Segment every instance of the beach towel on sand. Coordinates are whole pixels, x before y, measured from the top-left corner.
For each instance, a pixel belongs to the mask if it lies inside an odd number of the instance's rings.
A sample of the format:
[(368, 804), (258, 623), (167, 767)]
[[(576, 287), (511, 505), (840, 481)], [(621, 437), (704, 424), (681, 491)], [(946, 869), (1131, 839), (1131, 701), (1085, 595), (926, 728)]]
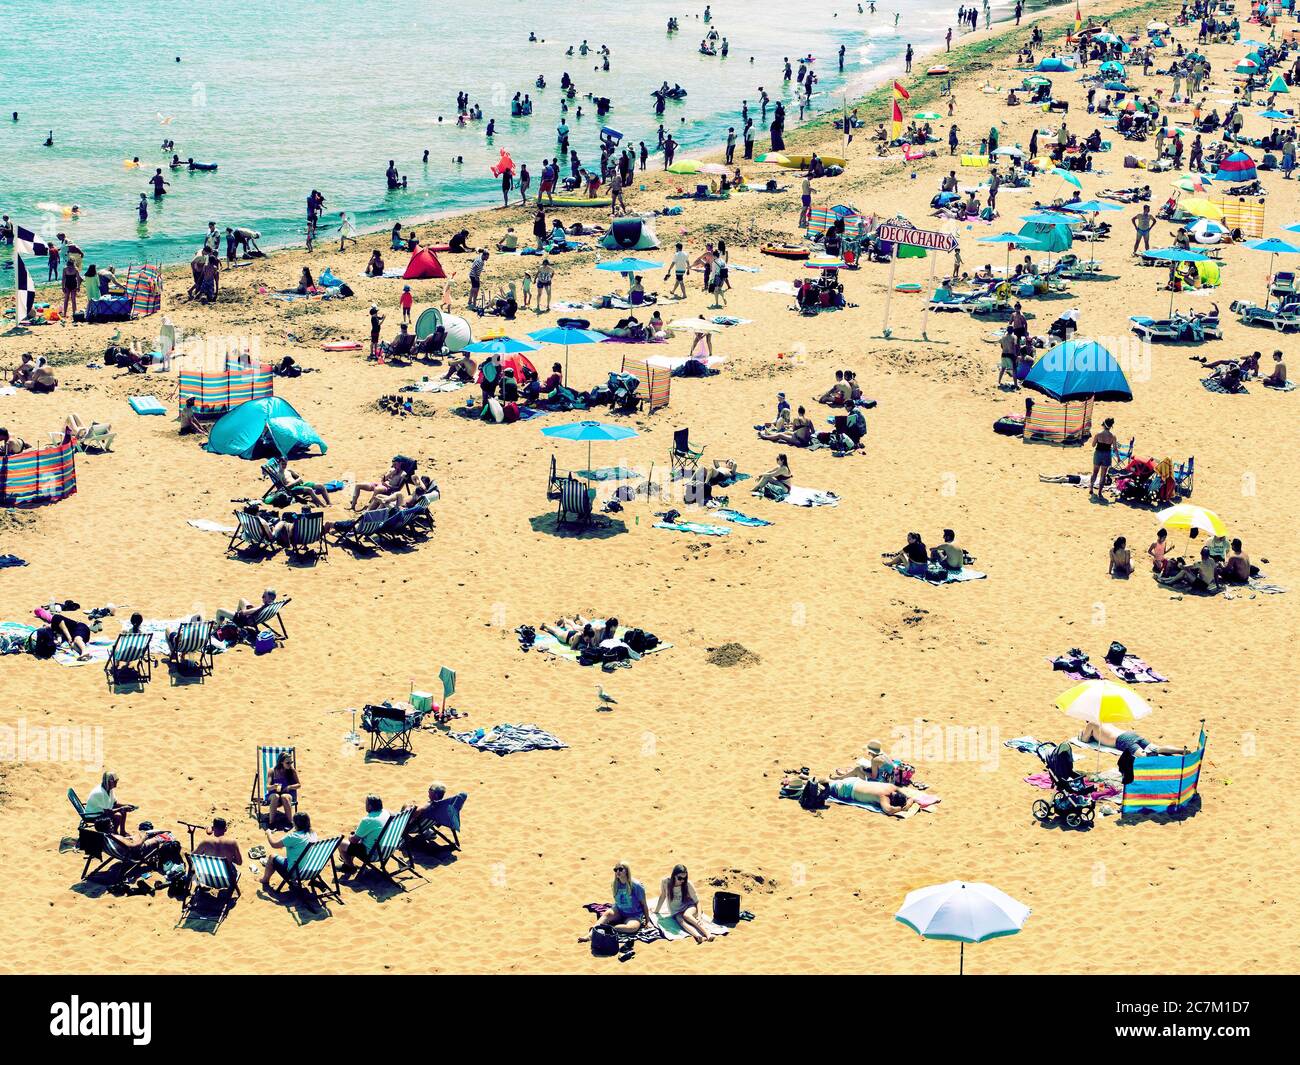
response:
[(834, 492), (806, 488), (798, 486), (793, 486), (782, 502), (786, 504), (803, 507), (838, 506), (839, 498)]
[(916, 574), (910, 573), (903, 567), (891, 567), (901, 574), (922, 580), (928, 583), (937, 585), (970, 581), (985, 579), (987, 575), (982, 572), (964, 568), (959, 571), (944, 571), (943, 579), (939, 579), (928, 571), (924, 574)]
[(654, 528), (710, 536), (721, 536), (730, 534), (730, 529), (723, 525), (686, 521), (680, 521), (670, 522), (661, 521), (654, 523)]
[(567, 748), (567, 744), (534, 724), (514, 724), (506, 723), (487, 729), (476, 729), (461, 733), (449, 733), (451, 738), (481, 750), (504, 756), (508, 754), (536, 750), (557, 750)]
[(1061, 673), (1068, 679), (1078, 682), (1093, 679), (1100, 679), (1100, 674), (1090, 662), (1083, 663), (1082, 667), (1074, 669), (1061, 669), (1055, 666), (1056, 659), (1046, 655), (1044, 660), (1053, 665), (1054, 670)]
[[(908, 797), (914, 800), (915, 804), (900, 815), (894, 815), (905, 819), (909, 818), (922, 811), (933, 812), (933, 808), (942, 800), (937, 796), (905, 787), (899, 789)], [(843, 805), (853, 808), (866, 810), (884, 815), (884, 811), (875, 803), (864, 803), (840, 799), (828, 793), (827, 798), (828, 804)]]
[(771, 521), (747, 515), (735, 510), (725, 508), (714, 511), (715, 516), (732, 523), (752, 527), (760, 527), (772, 525)]
[[(691, 933), (681, 926), (677, 920), (668, 914), (652, 915), (652, 919), (664, 939), (674, 941), (691, 938)], [(728, 926), (716, 924), (697, 911), (697, 920), (702, 927), (711, 934), (715, 936), (727, 935), (732, 929)]]
[(1125, 655), (1119, 667), (1106, 661), (1107, 668), (1117, 677), (1128, 683), (1168, 683), (1168, 678), (1157, 672), (1141, 659), (1133, 655)]
[[(532, 645), (532, 649), (543, 651), (576, 663), (579, 659), (578, 652), (572, 648), (562, 644), (551, 635), (538, 628)], [(655, 646), (641, 653), (641, 657), (671, 648), (671, 643), (661, 642)], [(627, 631), (626, 627), (620, 627), (616, 632), (616, 637), (621, 638)]]
[(220, 533), (229, 535), (235, 531), (234, 528), (206, 518), (188, 519), (187, 524), (203, 531)]
[(1217, 378), (1210, 377), (1201, 380), (1203, 387), (1211, 393), (1229, 395), (1243, 395), (1248, 394), (1248, 388), (1243, 384), (1238, 386), (1237, 391), (1231, 391), (1222, 384)]

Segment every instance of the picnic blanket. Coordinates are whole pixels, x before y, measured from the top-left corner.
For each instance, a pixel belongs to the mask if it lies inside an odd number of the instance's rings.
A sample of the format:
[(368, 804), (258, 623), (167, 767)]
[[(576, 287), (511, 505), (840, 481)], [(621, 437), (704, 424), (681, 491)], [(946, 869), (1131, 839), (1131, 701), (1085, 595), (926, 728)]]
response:
[(1289, 392), (1296, 390), (1297, 383), (1288, 379), (1285, 383), (1281, 385), (1269, 384), (1267, 381), (1263, 382), (1264, 387), (1277, 391)]
[(486, 729), (476, 729), (460, 733), (449, 733), (451, 738), (481, 750), (504, 756), (508, 754), (536, 750), (557, 750), (567, 748), (567, 744), (534, 724), (517, 724), (505, 723)]
[(1201, 379), (1201, 383), (1206, 390), (1212, 393), (1230, 395), (1241, 395), (1248, 394), (1248, 388), (1243, 384), (1238, 386), (1235, 392), (1230, 390), (1226, 387), (1217, 379), (1213, 377)]
[(638, 479), (642, 476), (637, 471), (619, 466), (576, 471), (575, 476), (589, 480), (600, 481), (627, 480)]
[(839, 498), (835, 492), (805, 488), (798, 486), (793, 486), (782, 502), (791, 505), (803, 507), (838, 506)]
[(1076, 682), (1081, 682), (1085, 680), (1091, 680), (1100, 679), (1100, 672), (1089, 662), (1083, 663), (1081, 668), (1075, 669), (1061, 669), (1055, 665), (1056, 659), (1050, 656), (1045, 656), (1045, 660), (1052, 665), (1054, 670), (1061, 673), (1067, 678)]
[(672, 522), (661, 521), (654, 523), (654, 528), (710, 536), (721, 536), (730, 534), (730, 529), (724, 525), (686, 521), (678, 521)]
[(424, 393), (444, 393), (457, 391), (465, 387), (466, 382), (455, 380), (439, 380), (435, 381), (421, 381), (403, 387), (398, 391)]
[[(578, 662), (579, 656), (576, 650), (561, 643), (553, 636), (538, 628), (531, 648), (543, 651), (573, 662)], [(658, 652), (672, 647), (671, 643), (661, 642), (653, 648), (639, 654), (632, 652), (633, 660), (640, 657)], [(616, 637), (620, 638), (627, 631), (627, 627), (620, 627), (616, 632)]]
[(985, 579), (987, 574), (967, 568), (957, 571), (945, 571), (942, 580), (936, 580), (934, 576), (928, 572), (924, 575), (909, 573), (905, 567), (890, 567), (900, 574), (922, 580), (929, 584), (940, 585)]
[(1153, 669), (1139, 657), (1126, 654), (1119, 666), (1107, 661), (1105, 666), (1119, 679), (1129, 683), (1167, 683), (1169, 679)]

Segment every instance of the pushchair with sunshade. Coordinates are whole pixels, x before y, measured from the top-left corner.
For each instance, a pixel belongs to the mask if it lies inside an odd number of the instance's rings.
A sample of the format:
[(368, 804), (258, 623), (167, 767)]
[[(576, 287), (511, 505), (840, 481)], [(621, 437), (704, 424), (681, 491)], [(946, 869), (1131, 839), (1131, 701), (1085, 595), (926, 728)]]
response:
[(1080, 772), (1075, 771), (1071, 747), (1067, 741), (1059, 744), (1041, 743), (1035, 752), (1046, 767), (1053, 789), (1052, 799), (1035, 799), (1032, 808), (1033, 817), (1042, 824), (1058, 819), (1063, 820), (1068, 827), (1075, 828), (1092, 824), (1095, 818), (1095, 801), (1091, 794), (1091, 787)]

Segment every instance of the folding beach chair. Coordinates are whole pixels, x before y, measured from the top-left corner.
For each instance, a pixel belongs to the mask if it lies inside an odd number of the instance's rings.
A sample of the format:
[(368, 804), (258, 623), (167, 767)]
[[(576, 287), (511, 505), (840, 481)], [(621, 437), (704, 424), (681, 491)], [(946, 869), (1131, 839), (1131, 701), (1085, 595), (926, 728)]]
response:
[(211, 855), (193, 853), (188, 855), (189, 871), (186, 894), (181, 902), (181, 911), (178, 925), (193, 917), (200, 917), (194, 910), (200, 898), (213, 900), (217, 908), (214, 914), (202, 916), (203, 920), (212, 920), (218, 928), (240, 894), (239, 883), (239, 870), (228, 859)]
[[(335, 850), (344, 837), (337, 836), (316, 841), (302, 850), (293, 866), (282, 872), (278, 870), (282, 883), (279, 889), (271, 888), (272, 893), (279, 896), (287, 886), (291, 891), (300, 891), (308, 905), (313, 911), (318, 911), (327, 899), (341, 897), (334, 860)], [(325, 876), (327, 869), (333, 886), (326, 883)]]
[[(409, 853), (403, 854), (408, 826), (413, 812), (409, 807), (390, 816), (377, 839), (365, 856), (360, 858), (363, 869), (373, 870), (392, 883), (397, 884), (397, 874), (409, 871), (421, 879), (425, 879), (416, 867)], [(387, 864), (391, 861), (396, 862), (396, 869), (390, 871)]]
[(86, 812), (84, 804), (80, 799), (73, 788), (68, 788), (67, 797), (77, 814), (79, 819), (78, 829), (89, 827), (98, 827), (105, 819), (103, 815), (90, 815)]
[(371, 735), (370, 752), (375, 753), (383, 751), (397, 754), (414, 753), (411, 744), (411, 734), (418, 727), (420, 718), (418, 714), (410, 718), (402, 708), (379, 705), (367, 705), (363, 708), (362, 729)]
[(240, 510), (234, 512), (238, 523), (226, 550), (228, 555), (234, 552), (249, 549), (264, 552), (274, 555), (279, 549), (279, 545), (266, 532), (260, 515)]
[(1278, 271), (1272, 278), (1270, 286), (1270, 293), (1274, 296), (1284, 296), (1296, 294), (1297, 290), (1296, 283), (1296, 274), (1292, 271)]
[[(562, 481), (565, 479), (559, 476), (556, 457), (552, 455), (550, 461), (550, 467), (547, 486), (546, 498), (549, 500), (558, 500), (560, 497)], [(566, 478), (570, 475), (566, 474)]]
[[(296, 767), (296, 754), (295, 747), (260, 745), (257, 748), (257, 768), (253, 780), (248, 809), (249, 813), (261, 826), (264, 820), (263, 809), (270, 806), (270, 777), (281, 755), (285, 753), (290, 754), (290, 763)], [(297, 805), (297, 795), (296, 790), (289, 792), (291, 805), (296, 811)]]
[(696, 470), (705, 448), (692, 449), (689, 440), (689, 428), (674, 430), (673, 444), (670, 450), (670, 478), (675, 479), (681, 476), (687, 476)]
[(180, 625), (171, 642), (170, 655), (171, 661), (179, 667), (185, 664), (186, 656), (193, 654), (198, 656), (198, 673), (201, 678), (211, 674), (214, 667), (214, 662), (211, 642), (215, 624), (210, 621), (189, 621)]
[(460, 850), (459, 833), (461, 825), (461, 811), (467, 798), (467, 793), (461, 792), (454, 796), (445, 797), (434, 804), (429, 814), (412, 822), (408, 829), (408, 837), (431, 847), (446, 846), (454, 850)]
[(376, 531), (375, 536), (379, 537), (399, 539), (411, 544), (427, 530), (432, 528), (432, 517), (428, 508), (428, 500), (422, 497), (408, 507), (398, 509), (392, 514), (387, 522)]
[(121, 632), (116, 638), (105, 664), (106, 680), (111, 687), (119, 682), (119, 674), (125, 670), (132, 670), (137, 683), (144, 684), (151, 680), (153, 657), (149, 651), (154, 633)]
[(296, 558), (303, 558), (310, 555), (318, 559), (328, 559), (328, 543), (324, 534), (324, 514), (318, 511), (311, 511), (294, 514), (287, 551), (290, 556)]
[(1112, 451), (1111, 466), (1112, 469), (1123, 469), (1128, 465), (1132, 458), (1135, 441), (1135, 437), (1131, 437), (1127, 445), (1121, 444), (1117, 444)]
[(340, 528), (339, 523), (334, 524), (335, 543), (342, 546), (350, 545), (355, 548), (365, 546), (373, 549), (377, 546), (373, 539), (394, 514), (393, 508), (383, 508), (364, 512), (345, 527)]
[[(260, 607), (252, 617), (242, 627), (246, 629), (251, 629), (255, 632), (264, 628), (275, 636), (278, 644), (287, 640), (287, 634), (281, 614), (281, 610), (292, 601), (290, 597), (282, 600), (278, 600)], [(271, 623), (276, 621), (279, 623), (279, 632)]]
[(1194, 456), (1190, 456), (1185, 464), (1176, 464), (1174, 470), (1174, 479), (1177, 493), (1183, 496), (1189, 496), (1193, 493), (1194, 479)]
[[(90, 827), (79, 830), (78, 849), (87, 857), (81, 876), (83, 882), (114, 863), (118, 863), (112, 871), (112, 884), (121, 884), (141, 873), (146, 867), (145, 858), (133, 856), (130, 849), (106, 832)], [(97, 862), (93, 870), (91, 866), (92, 862)]]
[(557, 518), (557, 525), (574, 524), (585, 527), (594, 524), (594, 518), (592, 505), (596, 494), (594, 489), (588, 488), (585, 482), (572, 477), (567, 477), (561, 483), (561, 491), (558, 503)]

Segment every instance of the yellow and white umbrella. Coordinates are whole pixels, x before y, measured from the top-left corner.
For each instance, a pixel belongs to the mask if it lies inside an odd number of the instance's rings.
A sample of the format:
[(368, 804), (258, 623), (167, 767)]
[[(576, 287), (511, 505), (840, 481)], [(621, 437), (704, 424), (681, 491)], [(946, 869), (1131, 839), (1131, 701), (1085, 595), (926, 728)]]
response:
[(1226, 526), (1216, 513), (1205, 508), (1191, 504), (1183, 503), (1168, 508), (1158, 513), (1156, 517), (1160, 525), (1166, 528), (1183, 530), (1198, 529), (1216, 536), (1226, 536)]
[(1189, 214), (1213, 220), (1221, 220), (1224, 216), (1223, 210), (1217, 205), (1203, 198), (1187, 198), (1180, 201), (1179, 207)]
[(1105, 723), (1118, 724), (1136, 721), (1152, 713), (1152, 708), (1134, 690), (1119, 682), (1099, 679), (1083, 681), (1057, 697), (1055, 704), (1069, 716), (1084, 721), (1099, 724)]

